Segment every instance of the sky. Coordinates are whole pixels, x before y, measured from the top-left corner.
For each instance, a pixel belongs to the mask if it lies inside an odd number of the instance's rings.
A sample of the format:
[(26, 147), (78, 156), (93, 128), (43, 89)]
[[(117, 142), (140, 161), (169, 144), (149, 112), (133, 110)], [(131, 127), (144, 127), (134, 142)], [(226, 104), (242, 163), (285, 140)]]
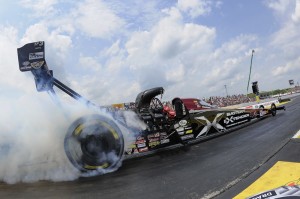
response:
[[(60, 181), (77, 179), (79, 175), (68, 161), (63, 148), (63, 139), (70, 124), (77, 118), (95, 111), (79, 106), (75, 101), (60, 93), (62, 100), (62, 106), (57, 106), (46, 93), (37, 93), (31, 72), (21, 73), (18, 67), (17, 48), (31, 42), (45, 41), (47, 65), (54, 71), (55, 77), (94, 103), (101, 105), (134, 101), (138, 93), (146, 89), (161, 86), (165, 88), (164, 100), (170, 100), (175, 97), (197, 97), (226, 96), (225, 84), (229, 95), (246, 93), (252, 51), (254, 49), (251, 82), (258, 81), (260, 91), (279, 89), (289, 87), (288, 80), (293, 79), (296, 84), (300, 81), (300, 36), (300, 0), (159, 0), (146, 1), (134, 0), (120, 1), (84, 0), (79, 1), (67, 0), (0, 0), (0, 153), (0, 181), (11, 183), (44, 180)], [(132, 123), (139, 123), (131, 117)]]
[[(14, 87), (22, 82), (17, 82), (9, 75), (18, 68), (16, 49), (29, 42), (46, 41), (46, 59), (50, 68), (54, 70), (54, 76), (87, 98), (102, 105), (114, 103), (134, 101), (137, 94), (142, 91), (154, 87), (161, 86), (165, 88), (165, 99), (171, 99), (175, 97), (198, 97), (221, 96), (226, 95), (225, 84), (229, 94), (246, 94), (252, 50), (256, 50), (253, 57), (252, 72), (250, 82), (258, 81), (259, 89), (263, 91), (289, 87), (288, 80), (292, 79), (297, 83), (300, 79), (298, 75), (300, 70), (300, 57), (298, 53), (300, 46), (300, 40), (298, 36), (300, 19), (300, 0), (253, 0), (249, 1), (233, 0), (192, 0), (144, 1), (132, 0), (124, 1), (112, 0), (108, 1), (92, 0), (73, 1), (69, 0), (30, 0), (10, 1), (0, 0), (0, 26), (1, 76), (7, 76), (0, 81), (0, 89), (5, 90), (4, 95), (13, 95), (8, 90), (9, 86)], [(34, 82), (30, 83), (26, 81), (27, 86), (34, 86)]]

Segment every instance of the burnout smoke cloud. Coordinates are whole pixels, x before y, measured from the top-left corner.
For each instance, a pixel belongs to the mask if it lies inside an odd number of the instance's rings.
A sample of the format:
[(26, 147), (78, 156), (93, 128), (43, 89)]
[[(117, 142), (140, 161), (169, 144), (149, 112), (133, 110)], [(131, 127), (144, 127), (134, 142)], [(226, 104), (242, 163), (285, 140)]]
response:
[(0, 143), (0, 180), (4, 181), (8, 183), (13, 183), (21, 181), (26, 182), (31, 182), (39, 180), (51, 180), (55, 181), (62, 180), (72, 180), (78, 177), (77, 171), (72, 168), (65, 156), (63, 148), (63, 143), (64, 133), (68, 127), (69, 121), (61, 110), (43, 96), (41, 99), (32, 93), (32, 95), (24, 95), (15, 99), (7, 97), (0, 100), (1, 104), (5, 104), (7, 110), (1, 115), (0, 119), (4, 125), (1, 125), (0, 134), (1, 138)]
[[(0, 98), (0, 106), (1, 110), (0, 121), (0, 180), (7, 183), (28, 182), (35, 182), (40, 180), (63, 181), (76, 179), (81, 175), (77, 169), (70, 163), (66, 156), (64, 149), (64, 138), (69, 127), (73, 121), (80, 117), (90, 114), (99, 113), (99, 110), (94, 110), (83, 105), (73, 100), (71, 101), (62, 100), (60, 105), (54, 102), (45, 92), (39, 93), (36, 91), (32, 74), (28, 73), (22, 73), (18, 70), (17, 55), (16, 50), (18, 46), (16, 40), (12, 35), (17, 34), (13, 29), (7, 29), (3, 32), (0, 32), (0, 40), (3, 40), (7, 48), (0, 51), (3, 56), (0, 66), (0, 73), (1, 77), (0, 82), (1, 93)], [(126, 120), (134, 119), (133, 116), (127, 116)], [(125, 131), (125, 142), (129, 134)]]
[[(0, 103), (4, 106), (3, 113), (0, 117), (0, 120), (3, 122), (0, 128), (0, 135), (2, 139), (0, 141), (0, 180), (8, 183), (25, 182), (34, 182), (40, 180), (62, 181), (73, 180), (82, 175), (79, 172), (69, 161), (66, 156), (64, 149), (64, 138), (69, 127), (73, 121), (80, 117), (97, 113), (103, 114), (111, 119), (113, 118), (108, 114), (86, 107), (78, 102), (74, 101), (71, 105), (61, 101), (61, 106), (51, 100), (49, 96), (45, 93), (38, 93), (33, 89), (17, 97), (3, 96), (0, 99)], [(144, 128), (144, 124), (138, 121), (134, 114), (130, 112), (124, 112), (124, 118), (129, 126), (137, 130)], [(125, 146), (128, 146), (134, 136), (133, 132), (129, 132), (124, 126), (120, 125), (125, 141)], [(24, 83), (33, 86), (33, 80), (28, 78)], [(11, 94), (15, 94), (22, 91), (15, 88), (11, 90)], [(90, 172), (87, 176), (98, 174), (98, 172)], [(107, 171), (98, 171), (101, 173), (115, 171), (113, 170)], [(122, 165), (120, 163), (116, 169)]]

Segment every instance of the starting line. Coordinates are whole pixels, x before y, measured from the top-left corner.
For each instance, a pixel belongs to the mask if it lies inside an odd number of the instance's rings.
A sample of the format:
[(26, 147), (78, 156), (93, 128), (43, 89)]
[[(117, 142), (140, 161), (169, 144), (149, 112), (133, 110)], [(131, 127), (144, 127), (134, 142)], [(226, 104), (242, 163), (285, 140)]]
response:
[(235, 199), (256, 198), (270, 198), (270, 194), (275, 194), (275, 189), (279, 190), (280, 189), (297, 189), (296, 196), (300, 196), (300, 163), (279, 161), (263, 175), (257, 180), (242, 192), (233, 198)]

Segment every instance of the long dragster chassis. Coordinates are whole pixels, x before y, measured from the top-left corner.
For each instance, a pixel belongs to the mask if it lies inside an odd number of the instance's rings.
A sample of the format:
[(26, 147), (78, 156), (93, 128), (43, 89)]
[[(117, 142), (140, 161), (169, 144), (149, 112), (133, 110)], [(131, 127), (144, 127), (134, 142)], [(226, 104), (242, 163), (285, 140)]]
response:
[[(89, 115), (79, 118), (71, 124), (66, 134), (64, 142), (64, 146), (66, 154), (71, 163), (83, 173), (88, 173), (92, 172), (100, 174), (109, 171), (115, 170), (124, 156), (128, 157), (134, 154), (143, 154), (174, 146), (180, 144), (184, 146), (194, 142), (229, 132), (260, 118), (270, 115), (276, 116), (277, 110), (286, 109), (283, 107), (277, 107), (273, 103), (269, 109), (219, 109), (215, 108), (202, 110), (188, 110), (180, 98), (176, 98), (172, 100), (172, 106), (175, 111), (175, 115), (170, 115), (157, 96), (163, 94), (164, 90), (161, 86), (143, 91), (137, 95), (134, 108), (132, 110), (138, 119), (144, 123), (145, 129), (137, 131), (129, 126), (123, 116), (124, 111), (111, 112), (114, 117), (105, 116), (100, 110), (98, 114)], [(29, 43), (17, 49), (20, 72), (31, 71), (34, 77), (37, 91), (47, 91), (52, 98), (57, 97), (53, 87), (55, 86), (83, 104), (94, 109), (101, 109), (101, 108), (83, 97), (76, 92), (65, 85), (54, 77), (52, 70), (49, 70), (45, 59), (45, 50), (44, 41)], [(122, 129), (125, 129), (133, 134), (131, 143), (128, 147), (124, 148), (124, 139)]]

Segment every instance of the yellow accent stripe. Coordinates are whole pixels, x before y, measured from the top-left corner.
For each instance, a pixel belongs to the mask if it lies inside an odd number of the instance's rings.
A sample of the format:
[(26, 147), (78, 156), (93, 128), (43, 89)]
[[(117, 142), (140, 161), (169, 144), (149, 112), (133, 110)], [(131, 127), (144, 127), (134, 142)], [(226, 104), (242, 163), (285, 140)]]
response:
[(95, 124), (99, 124), (107, 128), (113, 135), (115, 139), (119, 139), (119, 135), (118, 134), (115, 130), (115, 129), (110, 126), (110, 125), (105, 122), (99, 121), (93, 120), (95, 121), (89, 121), (88, 123), (82, 124), (79, 125), (79, 127), (78, 125), (74, 131), (75, 136), (77, 136), (81, 133), (82, 129), (83, 129), (87, 126)]
[(192, 128), (191, 130), (187, 130), (186, 133), (187, 134), (193, 133), (193, 132)]
[(102, 164), (104, 165), (97, 166), (85, 165), (84, 168), (87, 169), (103, 169), (108, 167), (110, 165), (107, 163)]
[(80, 125), (76, 127), (75, 132), (75, 136), (79, 135), (84, 127), (84, 125), (80, 124)]
[(101, 124), (110, 130), (110, 131), (113, 135), (115, 139), (119, 139), (119, 136), (116, 132), (111, 126), (104, 122), (100, 122)]
[(87, 126), (96, 124), (99, 122), (95, 120), (91, 121), (87, 121), (89, 122), (81, 124), (77, 127), (76, 126), (75, 133), (76, 136), (80, 134), (82, 130), (83, 129)]
[(277, 105), (280, 106), (288, 103), (292, 101), (285, 101), (287, 102), (282, 102)]
[(262, 192), (263, 192), (283, 186), (291, 185), (296, 183), (296, 184), (300, 185), (300, 163), (279, 161), (262, 176), (242, 192), (233, 198), (236, 199), (244, 199), (248, 197), (256, 195)]

